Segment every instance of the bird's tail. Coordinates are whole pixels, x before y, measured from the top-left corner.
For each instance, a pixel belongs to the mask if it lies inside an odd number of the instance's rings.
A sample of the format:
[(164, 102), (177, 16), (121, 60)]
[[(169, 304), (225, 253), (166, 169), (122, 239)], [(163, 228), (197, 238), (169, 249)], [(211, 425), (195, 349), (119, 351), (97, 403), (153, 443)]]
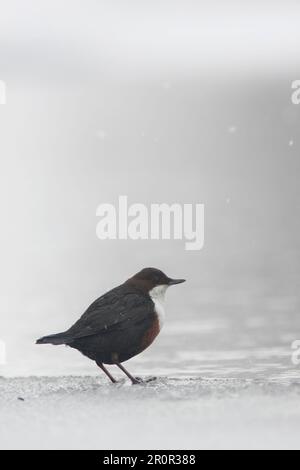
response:
[(63, 333), (55, 334), (47, 336), (41, 338), (36, 341), (36, 344), (49, 344), (58, 345), (67, 344), (69, 338), (68, 337), (66, 333), (65, 332)]

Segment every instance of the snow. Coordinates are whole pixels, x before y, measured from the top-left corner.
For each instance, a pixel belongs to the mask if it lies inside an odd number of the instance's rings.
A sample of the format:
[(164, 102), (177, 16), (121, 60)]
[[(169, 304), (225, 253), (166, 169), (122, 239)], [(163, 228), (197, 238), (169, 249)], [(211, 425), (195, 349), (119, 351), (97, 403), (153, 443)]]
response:
[(299, 448), (298, 432), (300, 424), (300, 381), (294, 379), (265, 381), (252, 379), (207, 379), (195, 377), (162, 377), (146, 384), (133, 386), (124, 378), (116, 385), (111, 384), (103, 377), (69, 377), (0, 379), (1, 414), (0, 447), (7, 449), (140, 449), (178, 449), (283, 448)]

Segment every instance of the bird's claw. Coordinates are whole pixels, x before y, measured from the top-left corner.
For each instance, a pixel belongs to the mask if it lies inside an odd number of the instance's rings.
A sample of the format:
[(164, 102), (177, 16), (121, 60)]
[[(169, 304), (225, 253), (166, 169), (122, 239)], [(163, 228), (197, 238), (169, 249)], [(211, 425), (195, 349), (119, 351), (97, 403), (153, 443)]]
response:
[(135, 377), (134, 379), (133, 377), (132, 383), (133, 385), (142, 384), (144, 383), (144, 380), (143, 379), (139, 377)]
[(133, 385), (140, 384), (144, 384), (155, 381), (156, 379), (157, 381), (157, 377), (153, 376), (145, 379), (143, 379), (139, 377), (135, 377), (133, 381), (132, 382)]

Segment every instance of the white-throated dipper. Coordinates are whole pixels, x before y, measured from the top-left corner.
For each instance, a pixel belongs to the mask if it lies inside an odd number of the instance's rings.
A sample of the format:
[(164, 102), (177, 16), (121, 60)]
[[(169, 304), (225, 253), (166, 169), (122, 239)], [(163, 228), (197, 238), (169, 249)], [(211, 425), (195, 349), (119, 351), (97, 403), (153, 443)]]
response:
[(67, 345), (78, 350), (83, 354), (96, 362), (98, 366), (102, 369), (112, 382), (117, 382), (103, 364), (115, 364), (129, 377), (133, 384), (141, 382), (135, 378), (123, 367), (122, 363), (137, 355), (150, 346), (162, 328), (164, 317), (164, 297), (168, 287), (185, 282), (185, 279), (171, 279), (158, 269), (152, 268), (145, 268), (122, 284), (108, 292), (93, 302), (83, 315), (70, 329), (65, 332), (44, 337), (38, 340), (37, 344)]

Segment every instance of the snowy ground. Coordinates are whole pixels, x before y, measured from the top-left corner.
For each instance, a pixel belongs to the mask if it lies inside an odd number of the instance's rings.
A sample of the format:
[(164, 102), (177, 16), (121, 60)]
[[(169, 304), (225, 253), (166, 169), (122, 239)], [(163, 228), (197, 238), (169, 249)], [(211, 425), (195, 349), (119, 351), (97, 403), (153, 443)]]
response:
[(120, 382), (113, 386), (93, 363), (74, 350), (65, 347), (35, 346), (34, 339), (41, 333), (52, 332), (51, 325), (42, 326), (38, 323), (36, 332), (31, 331), (34, 322), (16, 322), (13, 334), (8, 339), (8, 361), (0, 372), (0, 423), (0, 448), (103, 449), (143, 449), (299, 448), (300, 408), (300, 368), (292, 362), (292, 342), (299, 338), (299, 298), (286, 295), (278, 298), (271, 289), (271, 296), (255, 294), (246, 295), (212, 293), (211, 298), (201, 292), (202, 305), (188, 307), (191, 316), (183, 319), (175, 316), (176, 310), (181, 311), (180, 298), (175, 306), (170, 305), (170, 314), (162, 333), (152, 347), (126, 364), (132, 374), (144, 377), (154, 374), (158, 379), (145, 385), (132, 386), (113, 366), (109, 368)]
[(0, 448), (49, 449), (139, 449), (186, 449), (271, 448), (299, 448), (300, 404), (300, 380), (274, 380), (270, 381), (237, 379), (166, 378), (162, 377), (146, 385), (131, 386), (125, 379), (115, 386), (100, 377), (21, 378), (0, 380), (0, 411), (1, 415)]

